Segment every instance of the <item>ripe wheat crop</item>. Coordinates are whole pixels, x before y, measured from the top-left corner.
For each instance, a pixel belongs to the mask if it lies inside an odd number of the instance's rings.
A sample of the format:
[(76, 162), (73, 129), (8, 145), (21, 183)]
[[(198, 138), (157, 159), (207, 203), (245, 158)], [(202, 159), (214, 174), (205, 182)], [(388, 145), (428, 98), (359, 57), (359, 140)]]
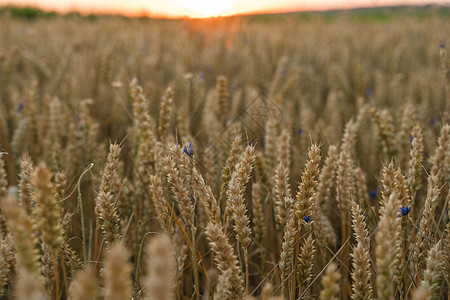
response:
[(74, 16), (31, 20), (18, 19), (6, 14), (0, 15), (0, 270), (0, 293), (3, 299), (263, 299), (448, 299), (450, 268), (450, 224), (448, 219), (450, 166), (449, 59), (445, 43), (449, 43), (450, 22), (431, 9), (421, 20), (405, 12), (388, 21), (359, 21), (344, 13), (332, 20), (318, 17), (305, 21), (294, 15), (266, 19), (240, 17), (205, 20), (150, 20), (103, 17), (91, 21)]

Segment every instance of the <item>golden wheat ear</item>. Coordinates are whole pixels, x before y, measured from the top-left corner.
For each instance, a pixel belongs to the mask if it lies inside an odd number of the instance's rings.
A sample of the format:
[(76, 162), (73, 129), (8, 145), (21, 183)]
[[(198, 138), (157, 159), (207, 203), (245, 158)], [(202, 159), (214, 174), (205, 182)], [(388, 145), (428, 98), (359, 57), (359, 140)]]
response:
[(219, 271), (223, 274), (226, 270), (230, 270), (232, 274), (230, 281), (230, 288), (227, 293), (235, 293), (239, 298), (243, 297), (244, 291), (243, 285), (244, 283), (241, 272), (241, 267), (227, 236), (226, 236), (220, 223), (215, 223), (209, 222), (205, 232), (210, 242), (209, 242), (213, 255), (215, 263)]
[(132, 288), (131, 273), (132, 269), (129, 263), (129, 252), (121, 242), (114, 242), (107, 250), (106, 254), (103, 280), (104, 288), (104, 300), (117, 300), (130, 299), (132, 295)]
[(145, 250), (145, 256), (147, 274), (143, 279), (143, 283), (145, 298), (143, 298), (148, 300), (153, 299), (169, 300), (174, 299), (174, 291), (176, 275), (177, 270), (176, 265), (175, 253), (168, 235), (154, 235), (147, 244)]
[(391, 299), (394, 295), (395, 291), (394, 282), (394, 276), (395, 266), (397, 266), (397, 257), (399, 249), (398, 245), (399, 237), (399, 230), (400, 224), (398, 216), (398, 210), (400, 206), (400, 201), (397, 193), (392, 193), (386, 201), (385, 206), (382, 207), (380, 211), (380, 219), (377, 233), (376, 234), (376, 243), (377, 245), (375, 250), (376, 258), (376, 264), (377, 276), (376, 280), (377, 294), (384, 299)]
[(41, 163), (39, 166), (35, 168), (31, 184), (35, 187), (37, 191), (34, 196), (34, 200), (36, 204), (36, 214), (38, 217), (37, 223), (42, 233), (41, 239), (49, 248), (55, 254), (59, 251), (63, 243), (63, 237), (64, 235), (62, 225), (62, 210), (55, 196), (54, 186), (51, 180), (52, 176), (52, 173), (46, 165)]
[(321, 282), (322, 284), (322, 290), (319, 297), (320, 300), (336, 300), (340, 299), (340, 281), (341, 275), (335, 263), (331, 262), (326, 269), (323, 277)]
[(103, 172), (98, 194), (95, 200), (95, 211), (97, 228), (101, 230), (102, 235), (107, 245), (112, 243), (120, 238), (120, 221), (114, 199), (114, 196), (112, 192), (112, 186), (114, 178), (117, 173), (118, 162), (121, 148), (118, 144), (110, 144), (110, 150)]
[(68, 298), (70, 300), (97, 299), (99, 296), (99, 287), (97, 278), (92, 265), (87, 265), (81, 270), (77, 271), (74, 277), (71, 282), (69, 289)]
[(41, 268), (38, 246), (39, 242), (36, 233), (36, 226), (31, 217), (27, 214), (25, 210), (18, 205), (17, 197), (13, 196), (8, 196), (2, 200), (1, 206), (2, 212), (6, 216), (9, 230), (12, 236), (15, 252), (15, 259), (18, 266), (28, 273), (36, 277), (39, 277)]

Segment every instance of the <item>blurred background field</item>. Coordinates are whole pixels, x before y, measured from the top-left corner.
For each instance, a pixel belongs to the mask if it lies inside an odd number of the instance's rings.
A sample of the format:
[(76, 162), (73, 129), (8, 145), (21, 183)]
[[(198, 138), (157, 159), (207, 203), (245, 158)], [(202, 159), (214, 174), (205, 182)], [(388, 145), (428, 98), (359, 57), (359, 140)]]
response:
[[(5, 298), (27, 298), (15, 289), (19, 269), (39, 283), (30, 284), (46, 298), (60, 299), (69, 297), (69, 286), (83, 286), (75, 272), (93, 265), (95, 277), (107, 281), (109, 255), (114, 255), (113, 241), (122, 240), (127, 249), (123, 265), (117, 266), (125, 283), (118, 296), (154, 299), (223, 299), (255, 296), (266, 300), (273, 296), (307, 299), (363, 299), (382, 298), (408, 299), (415, 290), (414, 299), (448, 299), (449, 250), (448, 213), (450, 167), (449, 118), (449, 58), (450, 8), (445, 6), (399, 7), (257, 15), (199, 19), (159, 19), (78, 13), (58, 14), (33, 8), (5, 7), (0, 9), (0, 148), (8, 154), (0, 155), (0, 198), (13, 197), (19, 206), (35, 226), (27, 233), (35, 235), (36, 272), (24, 265), (12, 211), (2, 212), (2, 242), (0, 275)], [(143, 240), (158, 231), (168, 235), (177, 260), (176, 276), (169, 274), (167, 281), (175, 281), (166, 294), (151, 294), (162, 287), (152, 289), (150, 260), (151, 245), (141, 261)], [(369, 279), (355, 288), (353, 252), (361, 241), (352, 228), (359, 210), (352, 209), (353, 199), (359, 206), (369, 235), (368, 264)], [(225, 236), (239, 270), (233, 277), (242, 277), (241, 285), (223, 283), (230, 273), (222, 268), (211, 227)], [(57, 210), (53, 234), (62, 241), (51, 251), (46, 248), (45, 214), (38, 213), (50, 203), (48, 211)], [(193, 207), (192, 215), (186, 217), (181, 196), (174, 191), (170, 170), (176, 170)], [(337, 298), (327, 297), (321, 282), (330, 261), (337, 263), (340, 279), (330, 271), (328, 280), (339, 282), (340, 289), (328, 291)], [(244, 244), (238, 222), (245, 214), (251, 244)], [(46, 196), (57, 201), (39, 202), (41, 192), (38, 178), (52, 186)], [(106, 283), (99, 283), (94, 294), (117, 300)], [(210, 216), (207, 195), (211, 195), (220, 211), (219, 221)], [(319, 145), (322, 157), (313, 168), (311, 160), (312, 144)], [(120, 158), (107, 158), (111, 143), (120, 143)], [(412, 207), (411, 219), (397, 218), (399, 207)], [(381, 236), (383, 220), (392, 220), (391, 235)], [(393, 249), (377, 249), (382, 240), (390, 238)], [(237, 196), (229, 190), (233, 177), (240, 184)], [(256, 152), (252, 160), (245, 149), (252, 144)], [(246, 176), (244, 170), (245, 158), (252, 162)], [(386, 265), (380, 264), (383, 256), (393, 258)], [(80, 212), (80, 191), (85, 215)], [(237, 179), (250, 177), (248, 184)], [(311, 194), (301, 192), (309, 187)], [(191, 142), (194, 155), (188, 150)]]

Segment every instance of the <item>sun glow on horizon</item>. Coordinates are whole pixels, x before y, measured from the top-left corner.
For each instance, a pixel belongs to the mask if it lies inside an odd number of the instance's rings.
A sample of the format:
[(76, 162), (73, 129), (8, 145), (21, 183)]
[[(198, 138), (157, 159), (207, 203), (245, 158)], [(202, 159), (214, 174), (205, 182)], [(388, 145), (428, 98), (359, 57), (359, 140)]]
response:
[(0, 6), (7, 5), (35, 6), (46, 10), (62, 12), (78, 11), (84, 13), (90, 13), (123, 14), (129, 16), (150, 16), (166, 18), (205, 18), (257, 13), (274, 13), (298, 11), (338, 9), (346, 9), (360, 7), (366, 7), (385, 6), (405, 4), (409, 5), (432, 4), (430, 3), (448, 5), (450, 0), (334, 0), (317, 0), (308, 2), (305, 0), (162, 0), (72, 0), (0, 0)]
[(178, 1), (179, 6), (199, 14), (204, 17), (210, 17), (219, 16), (225, 13), (235, 4), (236, 0), (192, 0), (188, 1)]

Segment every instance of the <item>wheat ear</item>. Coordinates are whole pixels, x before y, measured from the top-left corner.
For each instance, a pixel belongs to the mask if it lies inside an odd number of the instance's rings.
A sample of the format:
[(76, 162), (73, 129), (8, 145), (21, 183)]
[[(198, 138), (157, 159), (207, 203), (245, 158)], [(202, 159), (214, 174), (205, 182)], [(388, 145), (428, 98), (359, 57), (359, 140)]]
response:
[(241, 274), (241, 269), (239, 263), (227, 236), (223, 231), (221, 224), (209, 222), (206, 229), (206, 234), (210, 242), (209, 243), (212, 251), (214, 255), (214, 260), (219, 270), (222, 274), (227, 270), (231, 270), (232, 275), (231, 278), (231, 287), (230, 292), (235, 292), (238, 299), (242, 299), (244, 291), (243, 286), (244, 281)]
[(175, 284), (174, 280), (176, 277), (176, 262), (169, 237), (165, 235), (155, 235), (148, 243), (145, 248), (147, 271), (147, 275), (143, 278), (145, 294), (146, 294), (145, 299), (151, 300), (152, 299), (169, 300), (174, 299), (174, 288)]
[(320, 293), (319, 300), (338, 300), (340, 293), (340, 281), (341, 275), (335, 263), (331, 262), (326, 269), (324, 275), (322, 279), (322, 285), (323, 289)]
[(99, 192), (96, 198), (95, 205), (95, 211), (97, 218), (97, 225), (101, 230), (106, 243), (109, 245), (120, 238), (120, 227), (119, 229), (120, 222), (119, 217), (112, 192), (112, 187), (113, 179), (117, 171), (118, 161), (121, 149), (119, 145), (115, 144), (111, 144), (109, 153), (106, 164), (103, 171)]
[(99, 288), (96, 276), (93, 267), (88, 265), (81, 270), (77, 272), (72, 280), (69, 289), (68, 300), (98, 299), (98, 294)]
[(131, 271), (131, 267), (128, 262), (129, 258), (128, 250), (120, 242), (116, 242), (111, 245), (107, 251), (105, 259), (104, 278), (105, 296), (104, 300), (117, 300), (130, 299), (132, 292)]

